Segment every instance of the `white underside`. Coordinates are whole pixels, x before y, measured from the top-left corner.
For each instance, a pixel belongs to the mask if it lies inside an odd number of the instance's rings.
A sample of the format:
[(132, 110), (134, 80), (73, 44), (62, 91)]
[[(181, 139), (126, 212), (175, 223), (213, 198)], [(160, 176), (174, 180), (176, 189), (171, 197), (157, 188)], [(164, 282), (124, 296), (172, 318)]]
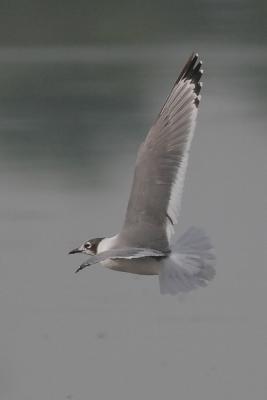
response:
[[(142, 257), (139, 252), (138, 258), (131, 256), (121, 259), (110, 259), (110, 258), (100, 262), (100, 264), (110, 269), (125, 272), (136, 274), (147, 275), (158, 275), (160, 267), (160, 261), (156, 261), (149, 257)], [(97, 254), (102, 253), (111, 249), (117, 244), (118, 235), (104, 239), (99, 243)]]
[(160, 267), (162, 266), (162, 261), (157, 261), (148, 257), (133, 259), (107, 259), (100, 264), (107, 268), (118, 271), (141, 275), (158, 275), (160, 271)]
[[(131, 255), (127, 258), (121, 259), (111, 259), (109, 258), (105, 260), (100, 262), (101, 265), (107, 268), (118, 271), (144, 275), (159, 274), (159, 266), (154, 262), (149, 261), (149, 257), (139, 258), (141, 259), (134, 259)], [(98, 247), (97, 255), (98, 254), (102, 253), (111, 249), (117, 244), (118, 235), (114, 235), (116, 236), (106, 238), (101, 241)]]

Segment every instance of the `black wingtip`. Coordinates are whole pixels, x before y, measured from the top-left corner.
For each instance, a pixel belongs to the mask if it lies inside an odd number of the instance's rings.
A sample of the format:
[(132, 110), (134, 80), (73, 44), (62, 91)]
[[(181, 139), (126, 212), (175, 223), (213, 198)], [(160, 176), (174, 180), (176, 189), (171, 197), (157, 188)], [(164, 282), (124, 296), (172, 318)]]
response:
[(185, 79), (183, 80), (188, 80), (195, 85), (195, 87), (194, 91), (196, 95), (195, 103), (196, 107), (198, 107), (200, 100), (200, 96), (199, 96), (202, 86), (202, 82), (200, 82), (200, 80), (203, 74), (202, 63), (197, 52), (193, 52), (186, 63), (181, 72), (176, 82), (178, 83), (180, 80)]
[(194, 101), (196, 107), (198, 108), (199, 106), (200, 100), (200, 96), (197, 96)]

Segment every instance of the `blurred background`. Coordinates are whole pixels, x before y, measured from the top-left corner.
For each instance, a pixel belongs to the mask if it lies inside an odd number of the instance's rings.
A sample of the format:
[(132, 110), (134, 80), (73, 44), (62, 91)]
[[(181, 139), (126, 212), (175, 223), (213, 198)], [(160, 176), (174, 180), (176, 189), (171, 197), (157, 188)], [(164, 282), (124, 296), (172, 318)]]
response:
[[(0, 272), (0, 400), (105, 399), (125, 400), (175, 398), (186, 400), (262, 399), (266, 397), (267, 341), (266, 195), (267, 97), (266, 2), (262, 0), (120, 1), (33, 1), (13, 0), (1, 2), (0, 11)], [(76, 276), (73, 271), (85, 258), (67, 256), (67, 252), (89, 238), (115, 234), (121, 227), (127, 202), (137, 150), (183, 65), (192, 51), (198, 51), (204, 65), (202, 101), (187, 174), (182, 211), (177, 231), (178, 235), (191, 225), (203, 226), (212, 237), (218, 258), (216, 279), (209, 286), (182, 299), (160, 296), (156, 277), (137, 277), (95, 267)]]

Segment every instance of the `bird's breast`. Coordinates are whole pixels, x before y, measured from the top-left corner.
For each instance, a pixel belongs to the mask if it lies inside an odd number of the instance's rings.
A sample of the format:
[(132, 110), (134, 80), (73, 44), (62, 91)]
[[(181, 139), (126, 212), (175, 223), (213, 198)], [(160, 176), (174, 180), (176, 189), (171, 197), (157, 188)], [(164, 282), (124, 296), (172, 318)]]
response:
[(97, 250), (97, 254), (106, 251), (111, 250), (109, 249), (114, 248), (117, 242), (118, 235), (114, 235), (116, 236), (104, 238), (99, 244)]

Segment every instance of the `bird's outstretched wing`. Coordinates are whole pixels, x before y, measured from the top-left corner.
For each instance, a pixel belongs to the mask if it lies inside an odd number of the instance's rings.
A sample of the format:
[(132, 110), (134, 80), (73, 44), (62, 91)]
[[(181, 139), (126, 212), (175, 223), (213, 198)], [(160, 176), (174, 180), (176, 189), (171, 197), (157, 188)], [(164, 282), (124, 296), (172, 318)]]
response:
[(188, 60), (173, 87), (158, 117), (149, 132), (145, 140), (140, 147), (137, 158), (134, 178), (124, 224), (121, 235), (127, 244), (135, 246), (149, 247), (165, 250), (169, 248), (170, 240), (173, 230), (173, 225), (177, 223), (190, 146), (193, 136), (200, 98), (201, 85), (200, 80), (203, 73), (202, 64), (199, 60), (198, 55), (194, 53)]

